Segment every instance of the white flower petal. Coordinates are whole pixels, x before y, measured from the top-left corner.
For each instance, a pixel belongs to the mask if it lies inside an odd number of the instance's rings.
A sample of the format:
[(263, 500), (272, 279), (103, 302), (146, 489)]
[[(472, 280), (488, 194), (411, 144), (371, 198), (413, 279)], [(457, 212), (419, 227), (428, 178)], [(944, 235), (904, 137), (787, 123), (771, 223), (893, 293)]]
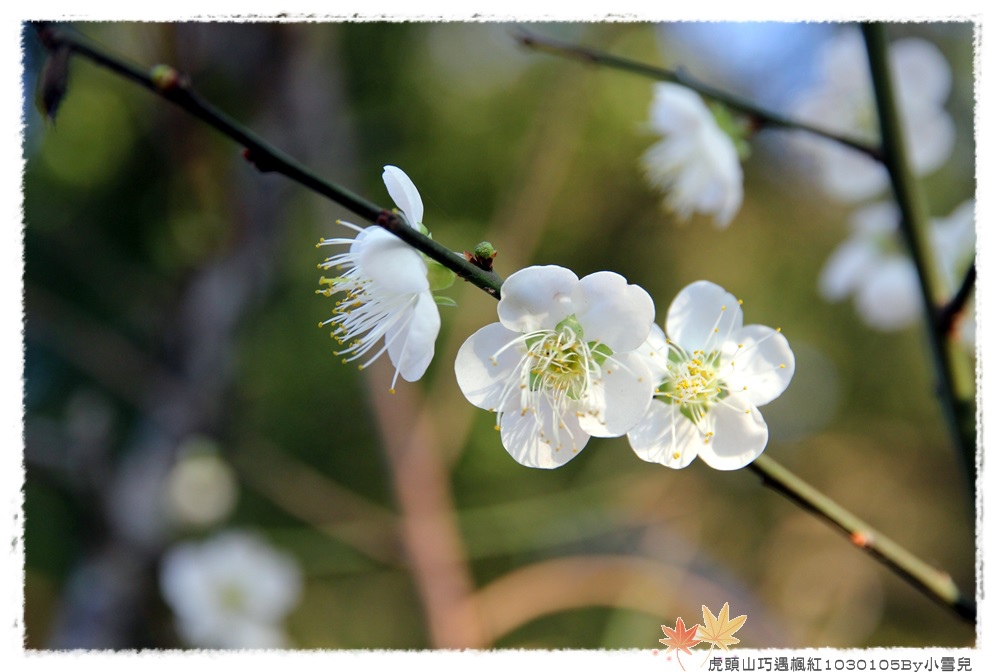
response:
[(729, 224), (741, 205), (743, 196), (743, 177), (738, 154), (732, 140), (719, 127), (712, 113), (697, 94), (685, 87), (670, 83), (659, 83), (654, 88), (654, 98), (650, 111), (650, 126), (665, 137), (644, 153), (641, 161), (648, 183), (666, 193), (664, 205), (680, 219), (688, 219), (694, 212), (714, 217), (717, 226), (724, 227)]
[(419, 380), (425, 372), (433, 358), (436, 340), (441, 324), (440, 315), (432, 294), (428, 291), (419, 293), (408, 317), (392, 325), (385, 334), (385, 340), (389, 357), (401, 376), (410, 383)]
[(650, 123), (653, 129), (663, 135), (677, 134), (688, 137), (697, 132), (706, 119), (706, 113), (710, 114), (700, 96), (687, 87), (667, 82), (654, 84), (654, 99), (650, 109)]
[(699, 450), (699, 456), (710, 467), (720, 470), (734, 470), (744, 467), (758, 457), (764, 450), (768, 437), (768, 428), (759, 411), (744, 397), (737, 395), (728, 398), (714, 407), (709, 417), (706, 429), (714, 433)]
[(960, 205), (946, 218), (933, 220), (931, 232), (935, 255), (944, 275), (948, 292), (956, 292), (959, 285), (975, 255), (976, 238), (975, 223), (975, 202), (971, 198)]
[(721, 287), (708, 281), (697, 281), (683, 288), (669, 307), (666, 325), (666, 333), (668, 338), (689, 352), (699, 349), (714, 350), (742, 328), (742, 311), (736, 298)]
[(884, 165), (869, 156), (835, 143), (825, 143), (820, 163), (822, 184), (828, 195), (842, 202), (854, 203), (876, 196), (888, 187), (889, 177)]
[(593, 387), (593, 393), (582, 401), (581, 407), (595, 409), (590, 412), (585, 411), (579, 419), (580, 426), (589, 434), (596, 437), (613, 437), (623, 435), (643, 417), (653, 397), (654, 382), (641, 356), (636, 352), (629, 352), (604, 362), (601, 381)]
[(573, 295), (577, 318), (588, 341), (596, 341), (606, 345), (616, 352), (636, 349), (644, 340), (655, 317), (653, 301), (647, 292), (639, 286), (628, 284), (625, 278), (616, 273), (604, 271), (591, 274), (580, 280)]
[(178, 615), (197, 613), (204, 609), (204, 600), (209, 594), (207, 589), (210, 584), (210, 579), (199, 564), (197, 548), (194, 544), (184, 543), (174, 547), (164, 556), (159, 577), (160, 588), (165, 600)]
[(666, 337), (662, 329), (658, 325), (653, 324), (645, 342), (636, 351), (642, 358), (655, 383), (665, 378), (668, 372), (667, 365), (668, 349)]
[(941, 106), (946, 102), (951, 88), (952, 78), (950, 66), (947, 60), (934, 44), (922, 38), (911, 37), (901, 39), (893, 42), (890, 49), (890, 65), (894, 82), (902, 104), (909, 107), (916, 106)]
[(819, 292), (825, 300), (833, 302), (842, 300), (854, 292), (879, 261), (878, 249), (869, 241), (857, 238), (850, 238), (834, 250), (821, 271), (819, 279)]
[(902, 257), (893, 257), (884, 259), (878, 267), (858, 289), (855, 295), (855, 306), (859, 315), (866, 324), (878, 330), (891, 331), (902, 329), (914, 324), (922, 315), (922, 303), (918, 277), (911, 261)]
[(635, 453), (643, 460), (672, 468), (679, 469), (688, 466), (698, 454), (704, 440), (693, 423), (679, 412), (677, 405), (654, 400), (639, 423), (627, 432), (628, 440)]
[(573, 300), (574, 290), (579, 281), (574, 272), (562, 267), (551, 265), (527, 267), (512, 274), (502, 284), (498, 313), (500, 321), (507, 328), (520, 333), (528, 333), (542, 328), (551, 329), (575, 311)]
[(917, 175), (927, 175), (942, 167), (948, 160), (954, 147), (956, 135), (955, 125), (950, 115), (943, 109), (936, 109), (924, 114), (908, 114), (903, 117), (903, 129), (911, 162)]
[(523, 412), (515, 411), (504, 412), (500, 419), (501, 439), (503, 446), (516, 461), (524, 466), (549, 469), (562, 466), (574, 457), (584, 448), (590, 437), (580, 426), (574, 417), (564, 418), (556, 413), (543, 395), (536, 395), (537, 403)]
[(375, 227), (370, 227), (363, 238), (359, 237), (350, 252), (357, 255), (357, 266), (362, 274), (376, 283), (381, 290), (401, 294), (428, 291), (427, 268), (420, 253), (415, 250), (386, 230)]
[(738, 336), (736, 347), (729, 346), (723, 350), (723, 367), (730, 360), (733, 365), (728, 373), (723, 370), (730, 394), (741, 396), (754, 406), (765, 405), (782, 394), (790, 382), (795, 368), (795, 359), (786, 338), (774, 329), (761, 325), (750, 325), (742, 329)]
[(408, 224), (417, 230), (422, 222), (424, 211), (422, 200), (416, 187), (407, 175), (396, 166), (385, 165), (383, 175), (383, 180), (390, 195), (397, 207), (405, 214)]
[(866, 205), (855, 210), (850, 217), (850, 221), (853, 232), (853, 237), (866, 239), (872, 241), (895, 235), (899, 227), (900, 221), (900, 214), (899, 209), (895, 202), (890, 200), (885, 200)]
[[(456, 357), (455, 370), (458, 385), (468, 401), (479, 408), (495, 411), (499, 410), (504, 391), (520, 360), (521, 354), (517, 347), (503, 348), (521, 336), (516, 332), (510, 331), (499, 323), (492, 323), (478, 330), (463, 343)], [(496, 357), (495, 363), (491, 358)]]

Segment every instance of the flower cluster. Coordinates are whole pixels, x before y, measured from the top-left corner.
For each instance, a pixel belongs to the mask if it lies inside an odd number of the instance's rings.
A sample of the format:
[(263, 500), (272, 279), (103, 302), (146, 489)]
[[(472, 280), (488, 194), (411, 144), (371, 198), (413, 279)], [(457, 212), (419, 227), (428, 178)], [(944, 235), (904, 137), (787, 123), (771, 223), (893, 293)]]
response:
[[(502, 285), (497, 322), (481, 328), (465, 341), (456, 355), (455, 372), (459, 387), (471, 404), (494, 413), (502, 445), (520, 465), (549, 469), (565, 465), (595, 437), (626, 436), (640, 458), (675, 468), (685, 467), (698, 455), (713, 468), (734, 469), (747, 465), (763, 451), (768, 429), (757, 407), (774, 399), (789, 385), (795, 362), (787, 342), (777, 331), (761, 326), (744, 327), (739, 302), (720, 287), (704, 280), (686, 287), (670, 306), (666, 326), (672, 340), (654, 323), (654, 303), (647, 292), (614, 272), (597, 272), (582, 278), (560, 266), (533, 266), (513, 273)], [(340, 269), (340, 276), (322, 280), (325, 295), (342, 294), (326, 324), (332, 324), (346, 362), (368, 355), (383, 337), (384, 344), (361, 368), (387, 351), (398, 375), (410, 381), (420, 378), (431, 360), (440, 323), (433, 296), (428, 265), (423, 256), (380, 228), (363, 229), (344, 223), (358, 232), (356, 238), (324, 240), (319, 245), (347, 245), (350, 249), (327, 259), (320, 267)], [(383, 177), (389, 192), (411, 226), (421, 227), (423, 208), (418, 191), (400, 169), (387, 165)], [(678, 93), (667, 87), (661, 95), (668, 97)]]
[[(346, 363), (366, 356), (382, 341), (383, 345), (358, 368), (364, 368), (386, 352), (395, 368), (391, 390), (399, 377), (411, 382), (420, 379), (433, 359), (435, 341), (440, 328), (440, 316), (432, 291), (446, 287), (455, 276), (384, 229), (376, 227), (363, 229), (347, 222), (337, 222), (357, 233), (355, 238), (322, 239), (317, 246), (347, 246), (347, 250), (327, 258), (319, 267), (324, 270), (337, 269), (339, 275), (319, 279), (324, 288), (316, 291), (322, 295), (339, 297), (333, 309), (333, 316), (319, 324), (333, 326), (332, 336), (342, 348), (334, 352)], [(423, 206), (419, 193), (407, 175), (396, 166), (384, 166), (383, 179), (390, 195), (410, 226), (418, 230), (422, 228)]]
[[(922, 308), (919, 281), (912, 259), (898, 249), (897, 234), (899, 219), (898, 207), (888, 202), (880, 202), (858, 210), (851, 219), (853, 234), (835, 250), (822, 270), (819, 281), (820, 294), (829, 301), (840, 301), (852, 295), (858, 315), (868, 326), (883, 331), (892, 331), (906, 328), (920, 319)], [(972, 261), (975, 250), (975, 201), (969, 200), (959, 205), (947, 218), (932, 220), (930, 234), (935, 263), (943, 273), (944, 289), (950, 293), (956, 292), (963, 276)], [(973, 332), (966, 328), (961, 331), (964, 342), (971, 347)], [(974, 320), (966, 319), (963, 325), (974, 325)]]
[[(736, 299), (715, 284), (703, 281), (686, 287), (669, 308), (666, 327), (672, 341), (654, 323), (654, 303), (647, 292), (614, 272), (597, 272), (582, 278), (560, 266), (533, 266), (514, 273), (502, 284), (497, 322), (483, 327), (466, 340), (456, 355), (455, 372), (460, 389), (471, 404), (495, 413), (502, 445), (520, 465), (549, 469), (562, 466), (578, 454), (593, 437), (627, 436), (640, 458), (675, 468), (687, 466), (697, 455), (716, 469), (742, 468), (759, 455), (767, 441), (767, 428), (757, 408), (778, 396), (789, 383), (795, 364), (785, 337), (763, 326), (743, 327), (741, 310)], [(425, 258), (381, 228), (365, 229), (343, 223), (357, 232), (356, 238), (323, 240), (320, 245), (347, 245), (349, 250), (328, 258), (320, 268), (338, 268), (340, 275), (322, 281), (325, 295), (342, 294), (328, 320), (347, 362), (368, 355), (384, 337), (384, 344), (360, 368), (387, 351), (398, 375), (411, 382), (421, 377), (431, 360), (440, 323)], [(423, 206), (417, 189), (399, 168), (386, 166), (382, 177), (391, 196), (411, 226), (422, 227)], [(661, 90), (662, 99), (675, 97), (697, 117), (700, 98), (672, 85)], [(663, 112), (661, 129), (670, 125), (668, 113)], [(689, 151), (698, 156), (705, 147), (695, 147)]]
[(671, 341), (653, 323), (653, 304), (647, 293), (615, 273), (601, 272), (578, 279), (571, 271), (554, 265), (519, 270), (504, 283), (498, 312), (500, 321), (479, 330), (460, 348), (455, 366), (459, 386), (470, 403), (497, 414), (502, 445), (521, 465), (553, 469), (571, 460), (591, 438), (627, 435), (634, 450), (642, 459), (675, 468), (685, 467), (697, 456), (716, 469), (735, 469), (747, 465), (761, 453), (767, 441), (767, 427), (757, 408), (782, 394), (794, 371), (794, 358), (785, 338), (778, 331), (757, 325), (744, 327), (739, 302), (719, 286), (702, 280), (686, 287), (671, 305), (666, 322)]
[(189, 645), (202, 648), (284, 648), (288, 643), (281, 622), (297, 602), (301, 591), (301, 572), (291, 557), (275, 549), (253, 533), (229, 530), (200, 543), (186, 542), (173, 547), (163, 556), (160, 573), (160, 586), (164, 599), (175, 612), (178, 635)]

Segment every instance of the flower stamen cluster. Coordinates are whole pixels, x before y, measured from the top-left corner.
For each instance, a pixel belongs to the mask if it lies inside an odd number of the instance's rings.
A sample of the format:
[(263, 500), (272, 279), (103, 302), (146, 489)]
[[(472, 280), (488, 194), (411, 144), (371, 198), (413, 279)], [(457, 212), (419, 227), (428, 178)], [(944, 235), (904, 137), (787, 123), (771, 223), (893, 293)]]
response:
[[(408, 336), (408, 331), (397, 326), (413, 317), (412, 310), (419, 299), (419, 294), (392, 294), (379, 292), (372, 279), (364, 276), (361, 269), (356, 266), (353, 255), (348, 251), (330, 257), (316, 267), (322, 270), (346, 270), (343, 274), (332, 277), (321, 277), (319, 281), (324, 287), (315, 293), (328, 297), (337, 294), (344, 294), (334, 303), (333, 316), (319, 323), (318, 327), (333, 326), (329, 336), (345, 349), (333, 351), (336, 356), (344, 356), (342, 363), (347, 363), (363, 357), (376, 346), (386, 333), (392, 331), (395, 338)], [(336, 238), (332, 239), (321, 239), (316, 248), (331, 245), (353, 245), (357, 239)], [(388, 339), (369, 359), (357, 367), (362, 371), (389, 349)], [(337, 219), (337, 224), (353, 229), (360, 234), (365, 230)]]
[[(536, 429), (540, 437), (550, 445), (554, 437), (558, 442), (554, 450), (562, 449), (558, 437), (545, 436), (545, 426), (554, 426), (565, 430), (565, 425), (561, 418), (569, 413), (579, 418), (588, 413), (597, 416), (594, 411), (581, 408), (580, 402), (592, 396), (595, 384), (599, 384), (602, 377), (602, 365), (612, 353), (608, 347), (583, 340), (582, 331), (574, 316), (570, 316), (552, 330), (539, 330), (515, 339), (489, 358), (493, 366), (499, 366), (498, 357), (509, 347), (523, 348), (523, 354), (501, 395), (499, 409), (513, 404), (514, 396), (522, 417), (534, 412), (536, 395), (544, 396), (552, 417), (536, 420)], [(572, 448), (575, 453), (578, 449), (574, 438)], [(498, 410), (497, 426), (499, 430), (500, 414)]]

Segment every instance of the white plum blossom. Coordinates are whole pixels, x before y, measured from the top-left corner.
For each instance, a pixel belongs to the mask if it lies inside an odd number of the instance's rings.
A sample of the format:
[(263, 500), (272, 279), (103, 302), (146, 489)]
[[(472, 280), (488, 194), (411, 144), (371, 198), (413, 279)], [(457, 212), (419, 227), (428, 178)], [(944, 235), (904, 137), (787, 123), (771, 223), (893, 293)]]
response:
[[(944, 107), (951, 89), (951, 74), (948, 62), (934, 45), (922, 38), (904, 38), (891, 43), (889, 52), (890, 68), (911, 164), (918, 176), (928, 174), (940, 168), (950, 156), (955, 140), (955, 125)], [(841, 30), (827, 42), (820, 55), (820, 75), (817, 83), (802, 94), (793, 106), (794, 117), (832, 132), (871, 142), (877, 142), (880, 135), (871, 77), (863, 40), (858, 30)], [(888, 186), (888, 175), (883, 164), (860, 152), (826, 139), (802, 135), (798, 141), (816, 160), (817, 176), (822, 187), (833, 198), (846, 202), (857, 202), (876, 196)]]
[[(898, 239), (899, 213), (897, 206), (890, 202), (879, 202), (860, 209), (851, 216), (852, 235), (834, 250), (821, 272), (819, 280), (819, 290), (822, 297), (834, 303), (852, 295), (857, 313), (865, 324), (880, 331), (895, 331), (909, 327), (921, 318), (923, 309), (919, 280), (912, 258), (900, 251)], [(974, 256), (975, 242), (974, 201), (968, 200), (957, 207), (948, 218), (932, 219), (930, 234), (933, 252), (944, 283), (943, 289), (950, 295), (956, 291)]]
[(277, 550), (256, 535), (248, 532), (227, 530), (199, 543), (185, 542), (172, 547), (163, 557), (159, 576), (162, 595), (175, 614), (178, 634), (190, 646), (201, 648), (243, 649), (248, 648), (283, 648), (288, 644), (283, 625), (284, 618), (299, 600), (302, 584), (301, 571), (291, 556)]
[(673, 468), (684, 468), (698, 456), (711, 467), (722, 470), (734, 470), (746, 466), (761, 454), (767, 444), (768, 428), (758, 408), (775, 399), (786, 389), (794, 372), (794, 357), (786, 339), (778, 330), (759, 325), (744, 326), (741, 303), (721, 287), (708, 281), (698, 281), (685, 287), (670, 305), (666, 322), (666, 334), (655, 325), (641, 351), (656, 386), (655, 397), (641, 421), (628, 432), (629, 443), (641, 459)]
[(658, 83), (654, 89), (654, 98), (650, 111), (650, 127), (664, 137), (646, 151), (641, 160), (648, 183), (665, 193), (664, 206), (683, 221), (695, 213), (713, 217), (716, 226), (723, 228), (729, 225), (741, 205), (743, 197), (743, 176), (738, 153), (733, 141), (719, 126), (713, 114), (698, 94), (685, 87), (671, 83)]
[[(317, 246), (348, 246), (347, 250), (327, 258), (319, 267), (324, 270), (337, 269), (337, 276), (330, 278), (322, 277), (320, 283), (326, 287), (317, 292), (327, 296), (339, 295), (331, 317), (319, 325), (333, 325), (332, 335), (343, 348), (334, 352), (348, 362), (367, 356), (381, 340), (385, 343), (358, 368), (364, 368), (387, 351), (395, 370), (390, 389), (394, 389), (398, 377), (411, 382), (420, 379), (433, 359), (435, 341), (440, 328), (440, 317), (428, 275), (428, 264), (423, 255), (384, 229), (374, 226), (363, 229), (350, 223), (337, 221), (358, 233), (354, 238), (322, 239)], [(418, 191), (405, 173), (395, 166), (385, 166), (383, 176), (388, 192), (410, 226), (418, 230), (422, 228), (423, 205)]]
[(642, 358), (634, 349), (642, 344), (654, 321), (654, 305), (646, 291), (613, 272), (598, 272), (580, 279), (570, 270), (556, 266), (532, 266), (513, 273), (503, 284), (498, 308), (499, 322), (487, 325), (471, 336), (460, 349), (454, 366), (459, 386), (468, 400), (476, 406), (496, 413), (502, 444), (517, 462), (529, 467), (554, 468), (563, 465), (579, 453), (591, 437), (621, 436), (641, 418), (652, 398), (653, 384)]

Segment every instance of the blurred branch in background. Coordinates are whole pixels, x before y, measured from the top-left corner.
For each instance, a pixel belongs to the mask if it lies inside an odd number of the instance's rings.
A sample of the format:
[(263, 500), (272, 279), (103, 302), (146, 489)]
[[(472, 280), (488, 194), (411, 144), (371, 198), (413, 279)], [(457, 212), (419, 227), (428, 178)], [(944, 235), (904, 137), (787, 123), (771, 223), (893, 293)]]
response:
[[(155, 600), (155, 565), (176, 531), (162, 508), (164, 481), (175, 460), (178, 446), (194, 432), (218, 437), (228, 431), (225, 421), (235, 373), (231, 353), (238, 329), (263, 296), (269, 292), (283, 202), (274, 192), (248, 188), (235, 181), (228, 201), (231, 231), (239, 231), (232, 244), (176, 280), (177, 301), (146, 304), (148, 311), (162, 311), (155, 321), (167, 326), (153, 352), (145, 352), (101, 322), (62, 302), (47, 290), (29, 285), (26, 303), (28, 338), (49, 348), (134, 407), (137, 416), (119, 458), (109, 449), (102, 455), (104, 480), (91, 484), (90, 496), (96, 504), (85, 513), (96, 520), (83, 557), (71, 571), (46, 646), (58, 649), (91, 648), (121, 649), (156, 643), (157, 637), (139, 617)], [(182, 127), (171, 129), (175, 159), (180, 164), (193, 157)], [(95, 259), (114, 255), (96, 248), (90, 250)], [(234, 205), (247, 199), (246, 209)], [(33, 473), (29, 451), (29, 480)]]
[(968, 309), (968, 303), (974, 290), (976, 278), (976, 267), (974, 263), (969, 266), (967, 271), (963, 276), (962, 282), (957, 292), (938, 312), (936, 318), (939, 333), (947, 338), (951, 336), (960, 315)]
[(652, 79), (677, 83), (749, 117), (757, 127), (769, 127), (804, 131), (840, 144), (867, 155), (879, 161), (883, 160), (880, 149), (858, 140), (840, 135), (806, 123), (790, 119), (726, 92), (699, 81), (681, 69), (670, 70), (649, 65), (576, 44), (559, 41), (519, 28), (515, 35), (516, 39), (527, 48), (574, 59), (595, 65), (618, 69)]
[(359, 496), (306, 465), (289, 457), (279, 450), (258, 439), (254, 444), (248, 444), (233, 458), (246, 484), (262, 493), (274, 503), (320, 532), (350, 545), (378, 563), (401, 568), (403, 563), (398, 519), (392, 512)]
[(955, 366), (957, 344), (938, 328), (939, 309), (951, 298), (944, 291), (943, 270), (937, 267), (930, 237), (929, 217), (926, 200), (918, 185), (912, 170), (890, 69), (888, 40), (884, 24), (867, 22), (861, 25), (866, 43), (882, 137), (883, 152), (894, 194), (900, 210), (900, 230), (916, 269), (919, 280), (927, 338), (937, 380), (937, 394), (958, 455), (965, 471), (971, 512), (975, 509), (976, 495), (977, 433), (975, 387), (968, 367)]

